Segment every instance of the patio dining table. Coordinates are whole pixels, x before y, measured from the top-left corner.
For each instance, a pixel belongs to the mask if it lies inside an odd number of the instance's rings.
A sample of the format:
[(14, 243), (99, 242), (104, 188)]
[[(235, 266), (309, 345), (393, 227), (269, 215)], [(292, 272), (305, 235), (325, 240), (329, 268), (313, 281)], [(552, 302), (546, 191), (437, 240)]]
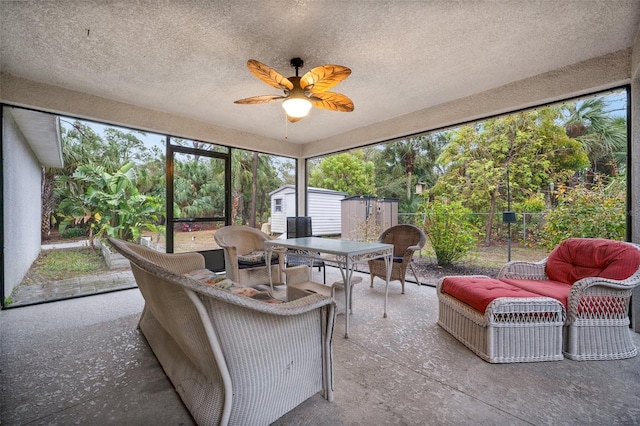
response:
[(387, 318), (388, 286), (390, 277), (393, 252), (393, 245), (375, 242), (360, 242), (341, 239), (336, 239), (313, 237), (301, 237), (303, 238), (280, 239), (265, 241), (264, 246), (270, 278), (271, 276), (271, 264), (270, 260), (273, 252), (283, 252), (294, 251), (296, 255), (305, 256), (311, 260), (320, 259), (326, 263), (337, 265), (341, 272), (345, 290), (345, 338), (348, 338), (349, 321), (351, 302), (351, 281), (354, 270), (356, 264), (375, 259), (384, 258), (387, 270), (386, 279), (384, 310), (383, 316)]

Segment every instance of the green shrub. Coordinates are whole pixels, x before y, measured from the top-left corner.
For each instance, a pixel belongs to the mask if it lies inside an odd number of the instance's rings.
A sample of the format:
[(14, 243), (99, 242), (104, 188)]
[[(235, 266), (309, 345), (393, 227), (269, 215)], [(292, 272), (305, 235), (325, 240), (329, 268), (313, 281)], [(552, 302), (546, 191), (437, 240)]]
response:
[(606, 187), (599, 183), (589, 189), (582, 185), (569, 189), (558, 198), (558, 207), (546, 214), (546, 222), (542, 230), (542, 242), (547, 249), (551, 249), (567, 238), (575, 237), (604, 238), (616, 240), (624, 240), (626, 232), (626, 199), (624, 181), (619, 179), (615, 181)]
[(87, 235), (87, 231), (85, 229), (78, 227), (74, 227), (76, 228), (65, 228), (61, 235), (64, 238), (73, 238), (82, 237)]
[(425, 205), (425, 234), (429, 239), (439, 266), (446, 266), (462, 259), (476, 246), (478, 231), (471, 221), (472, 211), (464, 206), (459, 202), (449, 201), (445, 199), (437, 199)]
[(546, 205), (544, 197), (544, 194), (540, 193), (536, 193), (525, 200), (521, 203), (521, 207), (522, 211), (527, 212), (544, 212)]

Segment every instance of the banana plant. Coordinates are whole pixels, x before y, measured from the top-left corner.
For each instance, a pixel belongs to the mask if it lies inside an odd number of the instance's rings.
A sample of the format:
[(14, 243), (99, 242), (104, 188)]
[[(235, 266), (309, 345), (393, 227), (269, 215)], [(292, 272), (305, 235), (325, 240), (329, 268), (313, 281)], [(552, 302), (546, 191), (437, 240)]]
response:
[(164, 208), (162, 200), (156, 197), (140, 194), (136, 186), (135, 162), (131, 161), (124, 165), (114, 173), (108, 173), (103, 166), (89, 164), (78, 166), (72, 177), (82, 182), (87, 186), (84, 194), (64, 200), (61, 205), (68, 214), (60, 224), (61, 233), (70, 224), (83, 220), (89, 224), (91, 231), (90, 238), (105, 235), (131, 241), (137, 241), (143, 231), (148, 230), (158, 233), (161, 214)]

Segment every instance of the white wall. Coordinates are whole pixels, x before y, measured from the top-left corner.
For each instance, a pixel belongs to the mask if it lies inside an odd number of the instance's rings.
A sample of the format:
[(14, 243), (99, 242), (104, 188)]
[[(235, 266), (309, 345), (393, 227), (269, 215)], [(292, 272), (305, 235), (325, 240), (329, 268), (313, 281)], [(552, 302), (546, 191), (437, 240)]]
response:
[[(296, 215), (296, 198), (295, 187), (288, 185), (280, 189), (271, 193), (271, 204), (272, 208), (271, 225), (271, 232), (277, 234), (281, 234), (286, 232), (286, 218), (297, 216), (311, 216), (312, 220), (313, 234), (316, 236), (340, 234), (341, 228), (341, 201), (345, 194), (338, 194), (324, 190), (310, 189), (307, 195), (309, 205), (307, 214), (300, 214)], [(275, 199), (282, 199), (282, 212), (275, 214)]]
[(3, 172), (4, 186), (3, 191), (4, 213), (4, 271), (5, 297), (9, 297), (14, 287), (19, 284), (40, 252), (41, 240), (40, 232), (41, 212), (41, 171), (39, 163), (11, 115), (5, 107), (3, 118)]

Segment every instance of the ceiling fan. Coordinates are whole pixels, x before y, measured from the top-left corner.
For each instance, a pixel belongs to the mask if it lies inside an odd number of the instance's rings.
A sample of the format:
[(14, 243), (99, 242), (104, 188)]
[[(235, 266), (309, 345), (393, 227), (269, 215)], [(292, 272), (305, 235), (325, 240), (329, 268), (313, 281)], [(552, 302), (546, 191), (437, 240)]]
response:
[(354, 110), (353, 100), (342, 94), (326, 91), (348, 77), (352, 73), (349, 68), (338, 65), (326, 65), (313, 68), (301, 77), (298, 76), (298, 70), (305, 63), (299, 58), (293, 58), (290, 63), (296, 69), (296, 75), (286, 78), (270, 67), (256, 60), (250, 59), (247, 63), (247, 67), (257, 78), (273, 87), (284, 91), (284, 95), (263, 95), (237, 100), (233, 103), (242, 104), (256, 104), (273, 102), (282, 99), (287, 118), (292, 123), (300, 120), (307, 115), (312, 106), (325, 109), (337, 111), (350, 112)]

